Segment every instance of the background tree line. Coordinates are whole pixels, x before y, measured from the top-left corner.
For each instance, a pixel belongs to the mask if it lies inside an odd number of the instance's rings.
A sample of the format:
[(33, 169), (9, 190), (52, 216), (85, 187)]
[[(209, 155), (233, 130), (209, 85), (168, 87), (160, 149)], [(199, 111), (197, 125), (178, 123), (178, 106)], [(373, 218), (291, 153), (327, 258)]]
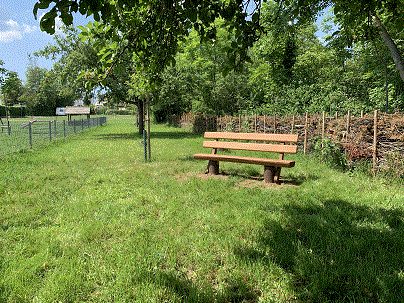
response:
[[(151, 98), (153, 111), (157, 121), (164, 122), (168, 116), (190, 111), (208, 115), (230, 115), (243, 113), (273, 114), (310, 111), (354, 111), (380, 109), (386, 111), (402, 110), (404, 104), (403, 81), (391, 50), (387, 45), (374, 22), (375, 18), (383, 23), (393, 41), (403, 41), (402, 17), (398, 14), (403, 10), (401, 1), (373, 1), (371, 6), (366, 0), (343, 5), (342, 1), (268, 1), (260, 7), (259, 14), (253, 13), (250, 18), (258, 20), (261, 28), (261, 35), (244, 54), (239, 42), (248, 28), (243, 24), (240, 28), (230, 22), (236, 13), (227, 7), (222, 11), (207, 4), (206, 14), (219, 13), (206, 19), (202, 12), (187, 11), (184, 22), (187, 32), (179, 29), (175, 37), (164, 31), (160, 36), (165, 42), (167, 52), (164, 56), (164, 45), (157, 44), (159, 37), (141, 39), (137, 37), (123, 36), (127, 24), (148, 24), (150, 17), (139, 10), (139, 19), (126, 21), (119, 17), (119, 27), (114, 29), (111, 15), (106, 15), (106, 22), (92, 22), (78, 30), (68, 26), (62, 35), (56, 35), (54, 44), (45, 47), (34, 55), (55, 59), (56, 63), (50, 71), (38, 67), (33, 64), (28, 68), (26, 83), (22, 84), (15, 73), (2, 71), (2, 95), (8, 105), (24, 103), (31, 113), (37, 115), (54, 114), (55, 107), (70, 105), (79, 98), (87, 102), (97, 93), (102, 100), (108, 100), (109, 104), (124, 103), (136, 105), (141, 113), (145, 98)], [(324, 21), (321, 26), (326, 35), (322, 41), (316, 35), (318, 28), (314, 18), (327, 6), (332, 12)], [(168, 25), (164, 23), (156, 29), (158, 33)], [(403, 51), (400, 43), (395, 43), (399, 54)], [(195, 26), (185, 25), (191, 20)]]

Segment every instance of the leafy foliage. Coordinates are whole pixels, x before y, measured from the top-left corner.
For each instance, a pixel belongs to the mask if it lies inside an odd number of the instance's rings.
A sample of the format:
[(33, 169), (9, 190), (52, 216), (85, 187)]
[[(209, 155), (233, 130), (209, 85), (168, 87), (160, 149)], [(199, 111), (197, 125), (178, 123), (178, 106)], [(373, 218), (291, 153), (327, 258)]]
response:
[(21, 80), (18, 78), (18, 74), (16, 72), (8, 71), (6, 77), (2, 86), (1, 87), (1, 93), (3, 94), (5, 103), (7, 105), (13, 105), (18, 103), (19, 102), (19, 98), (22, 94), (23, 88)]
[[(179, 42), (189, 35), (192, 28), (198, 33), (202, 41), (215, 40), (217, 29), (214, 23), (215, 19), (222, 18), (234, 31), (234, 42), (228, 50), (227, 55), (230, 65), (236, 68), (244, 61), (248, 59), (247, 49), (258, 38), (260, 1), (257, 1), (255, 10), (251, 18), (247, 18), (247, 6), (251, 1), (246, 2), (233, 0), (228, 1), (188, 0), (180, 2), (153, 0), (142, 1), (76, 0), (72, 1), (40, 0), (34, 5), (34, 14), (36, 17), (39, 9), (48, 9), (41, 21), (41, 29), (53, 34), (55, 30), (55, 19), (58, 15), (65, 24), (72, 24), (72, 12), (78, 12), (84, 15), (93, 15), (95, 20), (101, 22), (95, 22), (93, 27), (98, 28), (103, 27), (102, 36), (107, 40), (111, 40), (111, 46), (106, 46), (98, 53), (102, 55), (101, 61), (107, 73), (116, 62), (124, 51), (128, 49), (137, 56), (142, 67), (148, 70), (148, 76), (152, 79), (167, 66), (175, 62)], [(91, 36), (88, 30), (85, 36)], [(55, 5), (49, 9), (51, 4)]]

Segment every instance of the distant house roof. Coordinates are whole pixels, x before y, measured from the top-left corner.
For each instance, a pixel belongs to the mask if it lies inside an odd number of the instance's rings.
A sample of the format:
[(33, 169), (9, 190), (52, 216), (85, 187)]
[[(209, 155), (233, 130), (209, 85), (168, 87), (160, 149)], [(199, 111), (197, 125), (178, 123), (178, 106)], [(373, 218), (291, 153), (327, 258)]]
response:
[(68, 106), (67, 108), (66, 106), (65, 114), (68, 115), (86, 115), (90, 114), (90, 107), (78, 107)]

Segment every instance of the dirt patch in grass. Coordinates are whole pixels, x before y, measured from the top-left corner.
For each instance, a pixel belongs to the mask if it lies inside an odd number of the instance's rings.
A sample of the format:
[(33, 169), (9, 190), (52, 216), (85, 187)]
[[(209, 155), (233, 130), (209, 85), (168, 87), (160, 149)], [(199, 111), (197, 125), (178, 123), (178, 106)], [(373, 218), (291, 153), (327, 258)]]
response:
[(287, 188), (296, 187), (299, 186), (288, 181), (281, 180), (280, 184), (276, 183), (266, 183), (262, 180), (256, 179), (247, 179), (238, 183), (239, 188), (240, 187), (253, 188), (271, 188), (276, 189)]
[[(281, 179), (281, 183), (265, 183), (262, 176), (260, 177), (250, 176), (252, 177), (248, 177), (242, 176), (246, 179), (237, 183), (235, 187), (258, 188), (284, 188), (297, 187), (298, 185), (293, 182), (294, 181)], [(228, 179), (231, 175), (224, 172), (220, 174), (216, 175), (211, 175), (203, 173), (189, 172), (182, 174), (177, 174), (174, 176), (176, 180), (181, 181), (186, 181), (192, 178), (198, 178), (202, 180), (206, 180), (210, 178), (217, 179)]]
[(177, 180), (180, 181), (186, 181), (192, 178), (198, 178), (204, 180), (209, 179), (207, 178), (222, 179), (226, 179), (230, 176), (225, 174), (211, 175), (202, 173), (188, 172), (189, 173), (181, 174), (177, 174), (173, 177)]

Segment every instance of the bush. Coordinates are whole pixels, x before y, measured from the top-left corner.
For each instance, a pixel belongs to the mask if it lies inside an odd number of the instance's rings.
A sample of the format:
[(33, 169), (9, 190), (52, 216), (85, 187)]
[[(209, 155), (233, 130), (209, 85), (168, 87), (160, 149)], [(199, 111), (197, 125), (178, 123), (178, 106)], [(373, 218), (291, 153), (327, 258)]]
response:
[(7, 116), (6, 107), (1, 105), (0, 106), (0, 117), (5, 117)]
[(135, 114), (134, 111), (130, 110), (123, 109), (125, 110), (119, 109), (109, 109), (105, 111), (105, 114), (108, 115), (133, 115)]
[(7, 115), (7, 108), (11, 117), (15, 118), (16, 117), (22, 117), (26, 116), (27, 111), (25, 106), (11, 106), (6, 108), (5, 106), (0, 106), (0, 117), (6, 117)]
[(381, 166), (380, 170), (383, 175), (390, 180), (400, 181), (404, 180), (404, 155), (398, 152), (390, 152), (385, 155), (385, 165)]
[(26, 107), (24, 106), (12, 106), (14, 107), (9, 107), (10, 116), (13, 117), (25, 117), (26, 115)]
[(316, 155), (319, 159), (321, 161), (333, 168), (341, 170), (345, 170), (347, 167), (347, 161), (345, 156), (342, 150), (338, 144), (334, 142), (329, 138), (325, 138), (324, 140), (317, 140), (316, 145), (315, 143), (314, 150)]

